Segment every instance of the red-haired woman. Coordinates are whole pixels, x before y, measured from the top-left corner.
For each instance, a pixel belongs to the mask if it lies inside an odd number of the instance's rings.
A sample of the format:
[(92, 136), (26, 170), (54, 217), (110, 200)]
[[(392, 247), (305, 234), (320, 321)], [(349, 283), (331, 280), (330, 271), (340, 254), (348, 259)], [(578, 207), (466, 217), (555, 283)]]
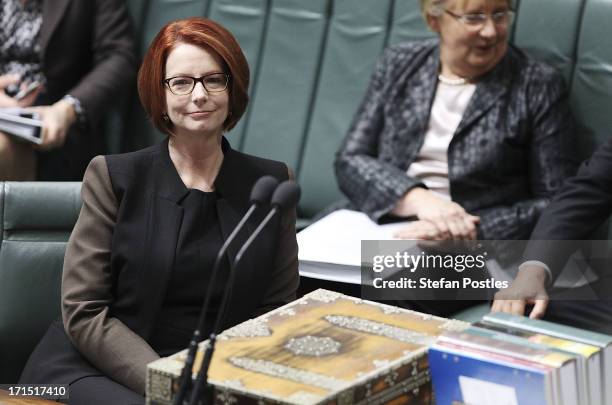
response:
[[(239, 45), (228, 31), (213, 21), (199, 17), (168, 23), (153, 40), (139, 72), (138, 88), (142, 104), (156, 127), (168, 134), (167, 140), (135, 153), (93, 158), (85, 175), (82, 190), (83, 207), (67, 248), (62, 283), (62, 323), (54, 323), (32, 355), (21, 378), (24, 383), (70, 383), (70, 404), (143, 403), (146, 363), (186, 348), (198, 318), (214, 259), (224, 239), (247, 210), (250, 190), (255, 181), (263, 175), (271, 175), (281, 180), (288, 179), (288, 168), (282, 163), (261, 159), (232, 150), (223, 133), (234, 126), (244, 113), (248, 100), (249, 68)], [(224, 323), (227, 327), (286, 303), (294, 298), (298, 283), (295, 213), (291, 212), (266, 229), (241, 262)], [(214, 293), (211, 319), (217, 313), (221, 294), (221, 279)]]

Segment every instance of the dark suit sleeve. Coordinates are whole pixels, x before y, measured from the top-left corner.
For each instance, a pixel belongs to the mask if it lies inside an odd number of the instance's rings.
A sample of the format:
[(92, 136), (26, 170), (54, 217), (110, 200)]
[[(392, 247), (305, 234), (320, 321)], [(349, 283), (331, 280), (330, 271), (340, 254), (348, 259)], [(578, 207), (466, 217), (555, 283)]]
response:
[[(298, 249), (295, 226), (297, 217), (295, 208), (283, 214), (280, 227), (279, 242), (272, 271), (271, 281), (268, 285), (264, 295), (264, 299), (259, 308), (255, 312), (254, 317), (259, 316), (276, 308), (289, 303), (296, 299), (296, 294), (299, 284), (298, 257)], [(293, 179), (293, 173), (289, 170), (289, 179)]]
[(530, 126), (529, 163), (528, 178), (531, 197), (506, 206), (497, 206), (474, 212), (474, 214), (480, 216), (479, 239), (494, 240), (527, 240), (541, 213), (567, 178), (575, 173), (576, 162), (572, 155), (575, 136), (574, 121), (568, 103), (566, 87), (561, 76), (550, 68), (541, 67), (527, 74), (530, 76), (525, 96), (525, 119), (529, 121)]
[(133, 87), (137, 64), (133, 36), (133, 30), (124, 0), (95, 0), (95, 22), (92, 31), (92, 37), (93, 67), (68, 93), (77, 98), (81, 103), (87, 116), (88, 122), (95, 122), (101, 111), (105, 111), (113, 104), (113, 100), (120, 92)]
[(399, 51), (392, 48), (385, 52), (377, 64), (364, 98), (351, 124), (348, 132), (336, 155), (335, 164), (335, 172), (339, 187), (355, 207), (375, 220), (391, 211), (404, 194), (414, 187), (419, 186), (425, 187), (420, 180), (409, 177), (405, 171), (378, 158), (378, 147), (385, 120), (384, 106), (390, 84), (392, 68), (399, 58)]
[(573, 251), (572, 246), (577, 247), (574, 242), (548, 242), (552, 240), (561, 241), (580, 240), (587, 239), (612, 213), (612, 136), (594, 152), (591, 158), (582, 165), (577, 175), (569, 180), (548, 208), (543, 213), (532, 234), (530, 242), (524, 254), (525, 260), (538, 260), (547, 264), (550, 268), (554, 279), (558, 276), (561, 269)]
[(97, 368), (111, 378), (141, 394), (145, 392), (146, 364), (160, 358), (145, 341), (120, 321), (109, 313), (113, 298), (110, 259), (112, 233), (116, 222), (117, 204), (112, 188), (106, 162), (102, 156), (93, 159), (85, 174), (81, 192), (83, 203), (79, 217), (69, 241), (64, 262), (62, 285), (62, 314), (64, 327), (68, 336), (80, 353)]

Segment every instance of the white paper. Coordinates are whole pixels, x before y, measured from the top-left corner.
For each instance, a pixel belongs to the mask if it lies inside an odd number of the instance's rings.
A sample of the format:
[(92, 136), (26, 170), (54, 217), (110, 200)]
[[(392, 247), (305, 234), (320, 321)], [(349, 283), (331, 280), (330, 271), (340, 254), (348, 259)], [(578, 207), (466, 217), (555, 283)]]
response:
[(359, 267), (361, 263), (361, 240), (386, 240), (395, 239), (392, 235), (397, 230), (402, 228), (407, 223), (399, 223), (383, 225), (378, 225), (361, 212), (348, 210), (339, 210), (328, 215), (297, 234), (299, 249), (299, 260), (304, 261), (328, 263)]
[(516, 394), (515, 388), (513, 387), (465, 376), (459, 376), (459, 380), (463, 403), (471, 405), (518, 405), (518, 400)]

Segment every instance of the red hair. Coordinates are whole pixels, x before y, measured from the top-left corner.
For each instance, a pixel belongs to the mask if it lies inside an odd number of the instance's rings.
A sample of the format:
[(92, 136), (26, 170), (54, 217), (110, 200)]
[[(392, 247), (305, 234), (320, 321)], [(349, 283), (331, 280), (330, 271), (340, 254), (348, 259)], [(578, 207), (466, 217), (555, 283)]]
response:
[(229, 130), (233, 128), (242, 116), (248, 104), (249, 69), (247, 61), (237, 41), (229, 31), (217, 23), (209, 19), (198, 17), (174, 21), (167, 24), (163, 27), (153, 40), (144, 58), (138, 73), (138, 91), (141, 102), (145, 110), (155, 127), (167, 134), (171, 134), (171, 125), (162, 119), (162, 115), (165, 110), (165, 91), (163, 81), (165, 77), (165, 66), (167, 58), (171, 50), (180, 43), (191, 44), (216, 53), (223, 61), (225, 73), (230, 75), (228, 87), (229, 93), (229, 113), (224, 123), (224, 129)]

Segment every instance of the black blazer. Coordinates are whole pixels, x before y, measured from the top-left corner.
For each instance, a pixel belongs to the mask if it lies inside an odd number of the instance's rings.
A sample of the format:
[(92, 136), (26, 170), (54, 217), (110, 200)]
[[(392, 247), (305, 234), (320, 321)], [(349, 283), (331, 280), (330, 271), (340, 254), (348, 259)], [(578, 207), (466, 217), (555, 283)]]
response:
[(88, 163), (92, 157), (107, 150), (103, 120), (109, 110), (117, 101), (117, 96), (122, 92), (135, 89), (135, 78), (137, 63), (133, 30), (125, 0), (43, 0), (42, 16), (43, 20), (40, 37), (42, 67), (47, 80), (45, 91), (35, 103), (39, 105), (50, 105), (69, 93), (79, 99), (85, 111), (88, 125), (85, 129), (73, 126), (63, 147), (58, 150), (44, 153), (44, 157), (50, 155), (60, 162), (62, 167), (52, 167), (54, 171), (61, 170), (60, 174), (46, 171), (45, 162), (50, 159), (43, 157), (37, 178), (47, 180), (80, 180)]
[[(168, 154), (167, 141), (158, 145), (133, 153), (106, 157), (114, 194), (117, 198), (118, 214), (113, 233), (111, 256), (111, 268), (117, 279), (114, 286), (115, 301), (111, 312), (145, 339), (149, 337), (157, 313), (165, 296), (167, 283), (171, 273), (183, 210), (177, 203), (189, 192), (180, 179)], [(248, 319), (254, 315), (289, 302), (294, 296), (297, 285), (296, 233), (291, 229), (280, 230), (280, 222), (277, 216), (255, 241), (243, 258), (236, 277), (226, 327)], [(251, 188), (260, 176), (271, 175), (282, 181), (288, 179), (288, 168), (284, 164), (246, 155), (234, 150), (224, 141), (224, 160), (214, 186), (219, 197), (217, 207), (223, 237), (227, 238), (248, 208)], [(229, 250), (229, 258), (232, 262), (238, 249), (264, 217), (266, 210), (260, 210), (248, 223)], [(288, 262), (279, 268), (275, 260), (279, 257)], [(281, 250), (281, 236), (286, 249)], [(287, 263), (292, 265), (288, 272)]]
[[(530, 58), (514, 47), (509, 47), (507, 53), (495, 68), (480, 79), (448, 149), (448, 165), (451, 198), (469, 212), (482, 218), (478, 228), (480, 239), (527, 239), (540, 213), (568, 175), (574, 174), (575, 164), (569, 157), (574, 134), (572, 117), (567, 104), (567, 94), (562, 78), (551, 67)], [(354, 206), (376, 220), (391, 211), (401, 197), (411, 188), (424, 185), (417, 179), (409, 177), (406, 172), (419, 153), (428, 127), (430, 112), (435, 93), (440, 62), (438, 39), (394, 45), (386, 50), (376, 67), (364, 99), (336, 156), (335, 166), (338, 185)]]
[[(188, 191), (182, 182), (169, 156), (167, 140), (154, 146), (137, 152), (94, 159), (86, 173), (82, 189), (83, 207), (67, 248), (62, 283), (62, 310), (65, 333), (56, 326), (52, 327), (28, 362), (21, 381), (36, 383), (70, 383), (85, 376), (101, 373), (143, 394), (145, 386), (146, 364), (158, 358), (148, 343), (164, 298), (171, 273), (183, 210), (177, 203)], [(224, 327), (230, 326), (294, 300), (299, 281), (294, 209), (271, 222), (249, 249), (236, 269), (236, 277)], [(224, 160), (214, 185), (219, 198), (217, 206), (220, 225), (224, 238), (229, 235), (248, 208), (250, 190), (257, 179), (264, 175), (271, 175), (280, 180), (288, 179), (288, 167), (281, 163), (249, 156), (233, 150), (223, 139)], [(266, 213), (264, 209), (251, 219), (229, 252), (230, 260)]]
[(588, 239), (591, 235), (612, 213), (612, 136), (600, 146), (593, 154), (590, 159), (583, 163), (577, 175), (569, 180), (540, 218), (531, 236), (532, 241), (528, 245), (524, 255), (526, 260), (538, 260), (548, 265), (552, 273), (553, 281), (559, 274), (569, 257), (575, 250), (577, 243), (571, 242), (546, 242), (553, 240), (559, 241), (566, 240), (578, 241)]

